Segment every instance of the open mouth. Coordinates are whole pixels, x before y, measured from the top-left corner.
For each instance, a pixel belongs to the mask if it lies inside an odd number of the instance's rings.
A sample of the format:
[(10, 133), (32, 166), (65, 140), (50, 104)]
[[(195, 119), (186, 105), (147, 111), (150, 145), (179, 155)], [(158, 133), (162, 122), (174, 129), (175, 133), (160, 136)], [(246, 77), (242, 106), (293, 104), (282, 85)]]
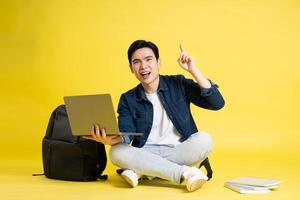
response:
[(151, 72), (143, 72), (141, 73), (140, 74), (143, 79), (146, 79), (150, 76)]

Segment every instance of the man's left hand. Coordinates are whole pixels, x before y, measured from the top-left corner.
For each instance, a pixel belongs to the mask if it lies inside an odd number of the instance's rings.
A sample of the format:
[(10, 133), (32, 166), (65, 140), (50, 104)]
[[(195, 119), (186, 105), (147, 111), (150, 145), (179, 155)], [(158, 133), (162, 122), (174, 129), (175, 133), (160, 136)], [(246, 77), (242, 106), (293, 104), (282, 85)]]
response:
[(183, 48), (181, 44), (180, 45), (180, 49), (181, 51), (179, 59), (178, 57), (178, 62), (181, 67), (185, 70), (189, 72), (195, 79), (200, 87), (205, 88), (210, 88), (211, 86), (211, 84), (204, 76), (196, 66), (195, 62), (191, 56), (189, 56)]
[(178, 61), (179, 65), (185, 70), (191, 73), (196, 69), (196, 67), (194, 59), (190, 56), (188, 55), (180, 43), (180, 48), (181, 52), (179, 57), (177, 61)]

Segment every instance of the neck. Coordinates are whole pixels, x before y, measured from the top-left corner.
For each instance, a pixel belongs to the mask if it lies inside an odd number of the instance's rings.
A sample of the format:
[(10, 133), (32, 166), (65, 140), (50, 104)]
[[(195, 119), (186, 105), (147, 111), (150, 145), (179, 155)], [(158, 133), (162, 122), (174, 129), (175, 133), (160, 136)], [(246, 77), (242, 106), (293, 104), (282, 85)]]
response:
[(159, 84), (159, 75), (157, 78), (150, 83), (148, 84), (142, 83), (143, 89), (144, 87), (145, 92), (149, 94), (157, 92)]

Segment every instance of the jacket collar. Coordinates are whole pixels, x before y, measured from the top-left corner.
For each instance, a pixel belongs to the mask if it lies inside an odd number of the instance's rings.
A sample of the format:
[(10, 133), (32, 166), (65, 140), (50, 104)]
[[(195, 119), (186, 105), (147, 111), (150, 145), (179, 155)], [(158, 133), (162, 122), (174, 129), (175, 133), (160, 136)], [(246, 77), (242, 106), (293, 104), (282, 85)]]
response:
[[(148, 101), (147, 97), (146, 96), (145, 91), (141, 83), (136, 87), (136, 95), (137, 101), (139, 101), (143, 100)], [(157, 92), (158, 94), (161, 90), (162, 91), (168, 90), (168, 89), (165, 79), (164, 80), (163, 76), (159, 75), (159, 84)]]

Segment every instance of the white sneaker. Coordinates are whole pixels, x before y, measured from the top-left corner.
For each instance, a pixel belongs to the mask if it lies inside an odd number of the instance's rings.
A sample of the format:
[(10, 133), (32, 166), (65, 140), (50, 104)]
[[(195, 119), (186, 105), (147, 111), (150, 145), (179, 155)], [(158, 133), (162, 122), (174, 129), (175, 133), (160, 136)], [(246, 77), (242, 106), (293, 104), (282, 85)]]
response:
[(124, 170), (121, 174), (121, 175), (126, 181), (126, 182), (134, 188), (135, 187), (138, 185), (138, 181), (140, 177), (140, 175), (139, 175), (132, 170), (126, 169), (128, 170)]
[(208, 178), (199, 168), (193, 167), (187, 167), (184, 171), (182, 175), (183, 178), (186, 185), (187, 190), (191, 192), (196, 190), (202, 187), (202, 186), (208, 179)]

